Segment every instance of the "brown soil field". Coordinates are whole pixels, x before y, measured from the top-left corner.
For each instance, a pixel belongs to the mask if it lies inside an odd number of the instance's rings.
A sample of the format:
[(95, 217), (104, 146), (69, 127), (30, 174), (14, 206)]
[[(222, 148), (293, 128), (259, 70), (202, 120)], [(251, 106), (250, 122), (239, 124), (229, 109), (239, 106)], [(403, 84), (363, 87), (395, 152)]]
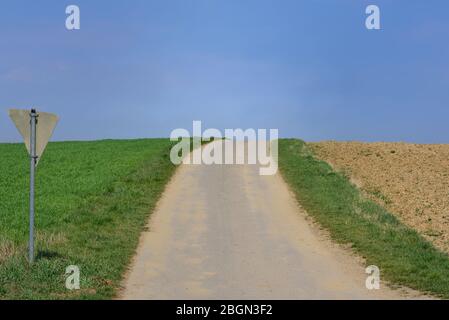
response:
[(373, 143), (324, 141), (326, 142), (308, 143), (317, 157), (327, 162), (337, 170), (345, 174), (370, 198), (382, 205), (399, 218), (402, 222), (418, 231), (426, 238), (439, 248), (449, 253), (449, 145), (444, 144)]

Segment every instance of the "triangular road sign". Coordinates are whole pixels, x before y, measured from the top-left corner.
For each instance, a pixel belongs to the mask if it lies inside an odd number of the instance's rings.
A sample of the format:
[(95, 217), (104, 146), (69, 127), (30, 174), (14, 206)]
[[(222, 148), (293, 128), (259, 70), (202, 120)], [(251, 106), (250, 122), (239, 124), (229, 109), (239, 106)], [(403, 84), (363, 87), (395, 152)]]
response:
[[(56, 115), (49, 113), (41, 112), (37, 112), (36, 139), (36, 154), (38, 157), (36, 162), (36, 166), (41, 157), (59, 119)], [(31, 119), (29, 110), (9, 109), (9, 115), (15, 124), (18, 130), (22, 136), (24, 141), (29, 154), (30, 152), (30, 123)]]

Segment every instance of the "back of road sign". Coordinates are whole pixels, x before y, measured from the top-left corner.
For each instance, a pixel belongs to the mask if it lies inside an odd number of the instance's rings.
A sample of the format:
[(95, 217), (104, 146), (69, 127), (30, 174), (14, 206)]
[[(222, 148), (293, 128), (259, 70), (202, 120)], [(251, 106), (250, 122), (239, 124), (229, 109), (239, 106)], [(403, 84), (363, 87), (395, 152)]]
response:
[[(59, 119), (56, 115), (49, 113), (41, 112), (37, 112), (38, 118), (37, 116), (36, 145), (36, 155), (38, 156), (37, 160), (36, 165), (42, 155), (49, 140), (52, 135), (57, 123)], [(9, 109), (9, 115), (15, 124), (18, 130), (22, 136), (29, 154), (30, 152), (30, 110)]]

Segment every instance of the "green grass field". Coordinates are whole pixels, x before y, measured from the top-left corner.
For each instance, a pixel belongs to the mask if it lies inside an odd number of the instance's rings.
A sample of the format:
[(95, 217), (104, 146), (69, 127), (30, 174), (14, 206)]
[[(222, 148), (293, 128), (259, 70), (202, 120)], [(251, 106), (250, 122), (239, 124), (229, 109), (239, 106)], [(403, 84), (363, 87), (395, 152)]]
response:
[(328, 164), (315, 158), (304, 142), (296, 139), (280, 139), (279, 144), (279, 167), (283, 176), (295, 194), (297, 199), (309, 214), (322, 226), (329, 230), (333, 239), (340, 243), (351, 244), (353, 249), (366, 259), (367, 265), (375, 264), (381, 269), (381, 278), (395, 284), (403, 285), (426, 292), (432, 293), (445, 298), (449, 298), (449, 256), (436, 249), (416, 232), (405, 226), (383, 208), (371, 201), (363, 198), (357, 188), (349, 182), (347, 178), (341, 174), (334, 172)]
[[(29, 162), (24, 144), (0, 144), (0, 299), (101, 299), (113, 297), (120, 283), (121, 277), (133, 254), (147, 219), (175, 168), (168, 159), (172, 143), (167, 139), (144, 139), (124, 141), (70, 142), (50, 143), (37, 169), (36, 192), (36, 263), (30, 268), (27, 263)], [(65, 268), (70, 265), (78, 265), (81, 272), (81, 290), (68, 291), (65, 287)]]

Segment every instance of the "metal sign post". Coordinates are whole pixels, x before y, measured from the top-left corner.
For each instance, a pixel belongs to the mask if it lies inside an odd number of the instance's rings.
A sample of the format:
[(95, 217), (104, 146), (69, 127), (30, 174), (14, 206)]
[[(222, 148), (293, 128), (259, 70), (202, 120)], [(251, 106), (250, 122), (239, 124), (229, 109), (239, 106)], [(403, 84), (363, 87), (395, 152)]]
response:
[(30, 113), (30, 198), (29, 209), (30, 213), (29, 228), (29, 262), (32, 263), (34, 262), (34, 222), (35, 214), (34, 210), (35, 204), (35, 173), (37, 156), (36, 153), (36, 132), (37, 120), (38, 116), (35, 109), (32, 109)]
[(50, 138), (59, 119), (56, 115), (42, 112), (38, 112), (34, 109), (31, 109), (31, 112), (27, 110), (10, 109), (9, 114), (23, 138), (30, 157), (30, 177), (29, 230), (29, 260), (30, 264), (34, 262), (34, 239), (35, 205), (35, 174), (38, 163)]

